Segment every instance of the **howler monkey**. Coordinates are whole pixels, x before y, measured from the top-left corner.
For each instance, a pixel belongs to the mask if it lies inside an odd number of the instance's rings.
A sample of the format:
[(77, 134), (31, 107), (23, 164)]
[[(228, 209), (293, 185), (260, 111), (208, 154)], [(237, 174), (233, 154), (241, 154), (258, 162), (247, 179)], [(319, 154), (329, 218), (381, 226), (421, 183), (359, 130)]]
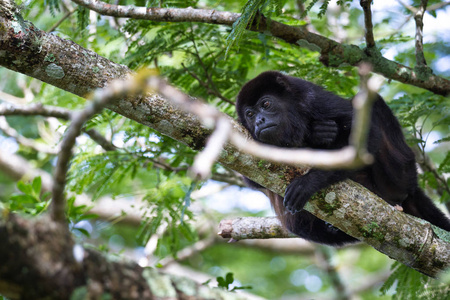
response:
[[(284, 200), (280, 195), (271, 194), (271, 203), (283, 224), (292, 232), (305, 239), (324, 244), (340, 245), (358, 240), (303, 210), (304, 206), (311, 196), (319, 190), (339, 181), (349, 178), (361, 184), (382, 198), (391, 205), (400, 205), (406, 213), (416, 216), (444, 229), (450, 231), (450, 221), (433, 203), (418, 186), (414, 154), (406, 143), (399, 124), (392, 112), (379, 94), (373, 106), (368, 142), (368, 150), (374, 157), (374, 163), (357, 170), (324, 170), (312, 169), (305, 175), (294, 178), (286, 190)], [(312, 83), (274, 71), (269, 71), (261, 74), (243, 86), (237, 97), (236, 107), (239, 120), (249, 131), (256, 141), (282, 147), (324, 149), (337, 149), (347, 145), (352, 124), (353, 109), (351, 102), (331, 93)], [(250, 186), (262, 188), (257, 184), (250, 181)]]

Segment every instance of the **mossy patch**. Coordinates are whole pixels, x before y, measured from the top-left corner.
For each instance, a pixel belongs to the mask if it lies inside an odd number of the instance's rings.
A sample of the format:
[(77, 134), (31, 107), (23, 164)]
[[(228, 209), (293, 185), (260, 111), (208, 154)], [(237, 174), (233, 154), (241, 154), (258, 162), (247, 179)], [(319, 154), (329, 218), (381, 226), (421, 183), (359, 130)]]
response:
[(372, 238), (380, 242), (383, 242), (385, 238), (384, 239), (384, 235), (380, 230), (381, 226), (374, 222), (367, 224), (359, 230), (364, 238)]

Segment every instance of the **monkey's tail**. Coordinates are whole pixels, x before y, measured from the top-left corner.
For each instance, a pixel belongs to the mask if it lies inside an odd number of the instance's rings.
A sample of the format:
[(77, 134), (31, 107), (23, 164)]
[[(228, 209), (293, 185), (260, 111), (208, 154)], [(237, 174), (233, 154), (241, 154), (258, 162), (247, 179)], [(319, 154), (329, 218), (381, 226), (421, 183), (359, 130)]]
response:
[(450, 232), (450, 219), (438, 208), (436, 206), (430, 198), (426, 196), (424, 192), (417, 186), (413, 193), (409, 195), (403, 203), (404, 212), (423, 219), (426, 220), (432, 224), (437, 226)]

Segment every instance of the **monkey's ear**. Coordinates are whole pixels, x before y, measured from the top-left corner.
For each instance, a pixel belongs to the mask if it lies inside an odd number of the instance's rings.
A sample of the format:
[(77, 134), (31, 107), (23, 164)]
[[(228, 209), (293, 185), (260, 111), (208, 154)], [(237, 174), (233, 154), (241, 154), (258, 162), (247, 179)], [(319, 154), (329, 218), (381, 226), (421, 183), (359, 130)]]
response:
[(276, 77), (276, 82), (284, 89), (289, 92), (292, 91), (291, 86), (288, 80), (288, 77), (283, 75), (284, 74), (278, 74), (277, 79)]

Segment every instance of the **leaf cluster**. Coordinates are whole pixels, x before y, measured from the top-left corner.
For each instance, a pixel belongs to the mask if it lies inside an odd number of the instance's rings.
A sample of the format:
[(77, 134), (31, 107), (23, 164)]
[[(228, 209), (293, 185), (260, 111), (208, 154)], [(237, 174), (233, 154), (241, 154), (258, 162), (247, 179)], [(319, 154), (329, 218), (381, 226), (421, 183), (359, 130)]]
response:
[(233, 291), (245, 289), (252, 289), (252, 287), (250, 286), (235, 286), (233, 287), (231, 286), (235, 280), (234, 281), (234, 277), (233, 273), (229, 272), (228, 272), (225, 277), (219, 277), (221, 276), (216, 277), (216, 279), (218, 283), (218, 287), (229, 291)]
[(393, 272), (380, 289), (382, 295), (386, 295), (389, 290), (395, 288), (395, 293), (392, 298), (393, 300), (400, 299), (434, 300), (435, 299), (446, 299), (450, 298), (450, 288), (447, 283), (447, 280), (439, 281), (433, 279), (410, 268), (397, 262), (392, 265)]
[[(450, 130), (450, 109), (448, 105), (448, 98), (427, 92), (413, 94), (413, 93), (403, 95), (394, 101), (390, 101), (389, 105), (397, 116), (402, 126), (407, 132), (407, 140), (412, 147), (417, 148), (424, 156), (428, 137), (432, 131), (438, 132), (445, 135), (432, 143), (438, 147), (442, 145), (443, 151), (439, 153), (440, 157), (437, 167), (433, 172), (426, 171), (420, 176), (425, 184), (435, 190), (439, 190), (439, 183), (436, 174), (445, 179), (444, 175), (450, 171), (450, 151), (445, 151), (445, 146), (450, 140), (448, 134)], [(441, 203), (446, 203), (450, 200), (450, 196), (447, 190), (443, 189), (439, 195)], [(450, 181), (447, 177), (445, 185), (450, 186)]]
[(15, 212), (19, 212), (35, 216), (40, 214), (47, 208), (50, 203), (50, 192), (41, 193), (42, 184), (41, 177), (36, 177), (29, 183), (20, 180), (17, 184), (17, 188), (22, 193), (17, 193), (10, 196), (9, 201), (5, 204), (5, 208)]

